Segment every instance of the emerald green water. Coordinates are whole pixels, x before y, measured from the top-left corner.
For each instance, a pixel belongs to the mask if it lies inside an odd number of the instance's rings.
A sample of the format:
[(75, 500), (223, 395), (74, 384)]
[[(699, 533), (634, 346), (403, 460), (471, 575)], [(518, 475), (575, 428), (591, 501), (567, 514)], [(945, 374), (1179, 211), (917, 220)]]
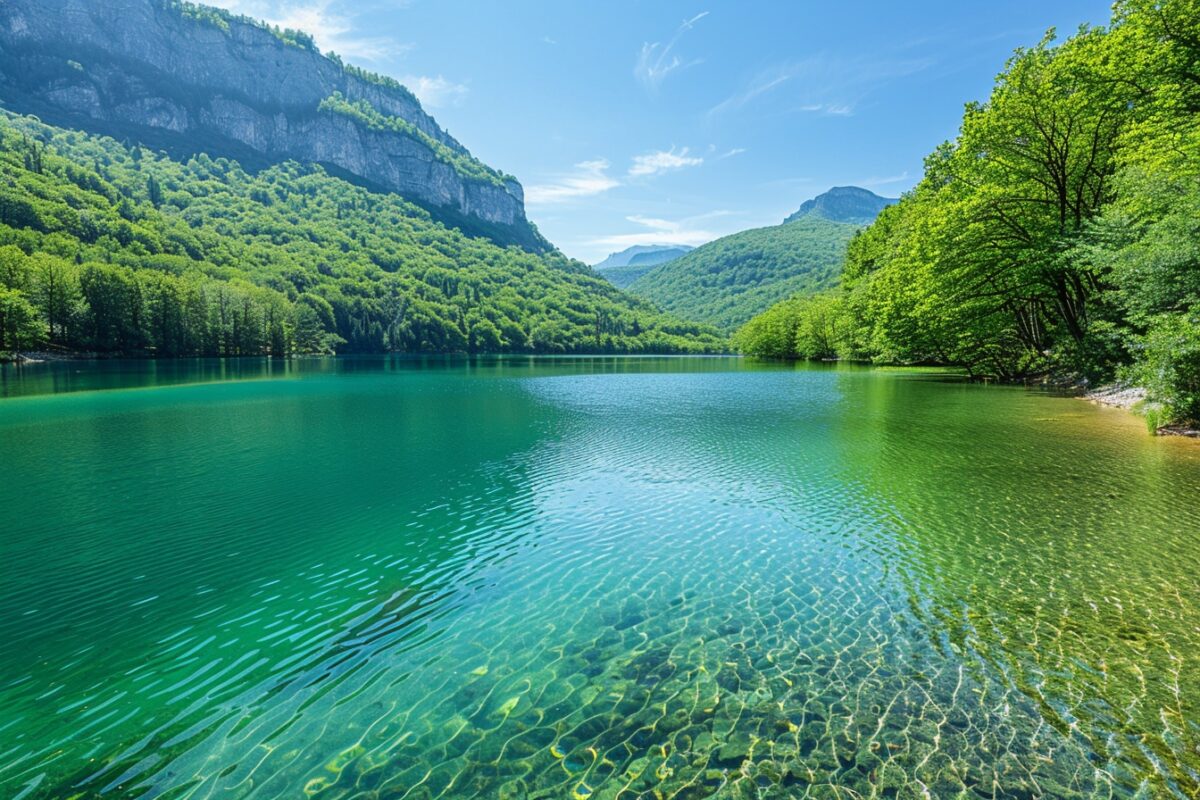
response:
[(1024, 390), (963, 384), (924, 372), (765, 366), (724, 358), (425, 361), (386, 359), (66, 364), (0, 370), (0, 798), (373, 798), (1200, 797), (1200, 445), (1150, 436), (1132, 415)]

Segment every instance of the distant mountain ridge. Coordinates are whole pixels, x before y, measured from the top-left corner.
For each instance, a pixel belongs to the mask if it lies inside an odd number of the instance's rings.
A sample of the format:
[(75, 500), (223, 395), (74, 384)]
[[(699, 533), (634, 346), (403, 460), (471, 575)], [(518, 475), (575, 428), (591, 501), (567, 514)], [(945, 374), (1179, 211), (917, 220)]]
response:
[(621, 267), (630, 265), (633, 259), (643, 255), (676, 251), (681, 254), (691, 251), (692, 247), (685, 245), (649, 244), (651, 245), (635, 245), (611, 254), (602, 261), (592, 266), (595, 270), (602, 271), (614, 267)]
[(692, 248), (686, 248), (681, 247), (652, 252), (636, 254), (630, 258), (628, 266), (652, 266), (668, 262), (684, 255), (689, 252)]
[(683, 317), (731, 331), (787, 296), (824, 291), (837, 283), (849, 240), (860, 228), (873, 222), (881, 210), (895, 202), (860, 187), (836, 187), (802, 204), (783, 224), (739, 232), (705, 244), (682, 257), (650, 269), (629, 284), (629, 290)]
[(0, 4), (0, 98), (11, 111), (37, 115), (51, 124), (85, 129), (187, 157), (196, 153), (234, 158), (249, 166), (265, 166), (287, 160), (321, 163), (366, 186), (397, 193), (426, 208), (440, 220), (477, 235), (538, 250), (549, 247), (525, 217), (523, 189), (516, 179), (483, 164), (425, 113), (415, 95), (394, 80), (368, 73), (319, 51), (308, 34), (273, 28), (223, 10), (175, 0), (6, 0)]
[(624, 289), (653, 269), (683, 256), (695, 248), (685, 245), (638, 245), (610, 255), (607, 259), (594, 267), (597, 272), (616, 286)]
[(871, 223), (883, 209), (897, 202), (899, 199), (882, 197), (866, 189), (853, 186), (835, 187), (803, 203), (797, 211), (784, 220), (784, 225), (805, 217), (818, 217), (834, 222), (864, 225)]

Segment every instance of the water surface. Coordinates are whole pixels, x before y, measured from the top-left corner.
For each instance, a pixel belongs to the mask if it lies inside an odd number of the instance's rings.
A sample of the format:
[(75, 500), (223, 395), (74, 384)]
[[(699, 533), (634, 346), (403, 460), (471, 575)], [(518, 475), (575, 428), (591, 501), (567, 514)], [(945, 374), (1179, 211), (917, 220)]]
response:
[(1194, 442), (1149, 437), (1131, 415), (1017, 389), (970, 385), (922, 372), (754, 365), (726, 358), (415, 360), (385, 358), (45, 365), (0, 371), (0, 793), (2, 797), (374, 798), (1195, 797), (1200, 790), (1200, 450)]

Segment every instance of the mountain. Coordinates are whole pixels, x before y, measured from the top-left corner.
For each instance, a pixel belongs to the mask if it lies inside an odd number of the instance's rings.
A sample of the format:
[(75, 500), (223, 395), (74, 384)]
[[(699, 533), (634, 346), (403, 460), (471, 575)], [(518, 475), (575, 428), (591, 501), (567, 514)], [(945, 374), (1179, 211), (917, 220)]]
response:
[(725, 342), (706, 327), (680, 321), (623, 292), (560, 252), (535, 253), (463, 235), (397, 194), (374, 192), (331, 174), (321, 166), (290, 161), (249, 173), (235, 161), (201, 154), (184, 161), (108, 138), (49, 126), (34, 119), (0, 112), (0, 311), (9, 319), (9, 342), (0, 331), (0, 350), (27, 350), (37, 346), (110, 355), (224, 356), (329, 352), (703, 352), (723, 349)]
[(648, 246), (635, 246), (611, 255), (603, 262), (595, 267), (598, 273), (620, 288), (625, 288), (655, 267), (678, 258), (691, 251), (692, 247), (684, 245), (673, 246), (652, 245)]
[(849, 239), (864, 225), (872, 221), (881, 209), (894, 202), (857, 187), (837, 187), (807, 202), (782, 225), (745, 231), (710, 242), (671, 262), (655, 267), (629, 284), (629, 290), (682, 317), (710, 324), (730, 332), (778, 301), (798, 293), (813, 293), (830, 287), (836, 283)]
[(814, 198), (804, 202), (796, 212), (784, 220), (785, 224), (807, 217), (816, 217), (835, 222), (863, 225), (870, 224), (884, 208), (897, 202), (897, 199), (882, 197), (860, 187), (848, 186), (834, 188)]
[(220, 356), (395, 352), (712, 352), (727, 344), (712, 328), (676, 319), (617, 288), (552, 248), (525, 218), (520, 183), (477, 160), (430, 117), (401, 85), (320, 54), (307, 34), (271, 28), (229, 13), (174, 0), (4, 0), (0, 5), (0, 210), (0, 352), (38, 348), (112, 356)]
[(228, 12), (176, 0), (6, 0), (0, 4), (0, 96), (9, 110), (35, 115), (52, 124), (105, 134), (185, 157), (198, 153), (235, 159), (252, 170), (285, 160), (321, 163), (337, 174), (372, 188), (396, 192), (427, 209), (435, 218), (471, 233), (538, 250), (549, 247), (525, 217), (522, 188), (517, 180), (482, 163), (424, 112), (413, 94), (395, 81), (343, 63), (335, 54), (321, 55), (308, 34), (274, 28)]
[(694, 248), (686, 245), (668, 245), (654, 244), (652, 245), (635, 245), (618, 252), (610, 254), (605, 260), (594, 265), (594, 269), (601, 271), (614, 267), (628, 266), (633, 259), (642, 256), (668, 252), (675, 252), (686, 253)]
[(847, 244), (859, 227), (832, 221), (813, 215), (786, 224), (744, 231), (705, 244), (683, 257), (655, 268), (632, 283), (629, 291), (685, 318), (707, 323), (731, 332), (747, 320), (776, 302), (795, 293), (820, 291), (836, 284)]
[(690, 247), (675, 247), (669, 249), (652, 252), (640, 253), (633, 255), (630, 259), (628, 265), (636, 267), (641, 266), (654, 266), (665, 263), (680, 257), (694, 249)]

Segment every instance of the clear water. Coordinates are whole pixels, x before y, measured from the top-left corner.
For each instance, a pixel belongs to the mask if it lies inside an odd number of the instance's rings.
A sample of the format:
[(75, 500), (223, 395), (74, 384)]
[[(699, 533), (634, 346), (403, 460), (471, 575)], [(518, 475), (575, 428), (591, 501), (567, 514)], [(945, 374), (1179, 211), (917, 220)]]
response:
[(336, 360), (70, 364), (0, 371), (0, 773), (2, 798), (414, 798), (1197, 797), (1200, 782), (1200, 445), (1150, 437), (1131, 415), (1023, 390), (968, 385), (913, 371), (754, 366), (735, 359)]

